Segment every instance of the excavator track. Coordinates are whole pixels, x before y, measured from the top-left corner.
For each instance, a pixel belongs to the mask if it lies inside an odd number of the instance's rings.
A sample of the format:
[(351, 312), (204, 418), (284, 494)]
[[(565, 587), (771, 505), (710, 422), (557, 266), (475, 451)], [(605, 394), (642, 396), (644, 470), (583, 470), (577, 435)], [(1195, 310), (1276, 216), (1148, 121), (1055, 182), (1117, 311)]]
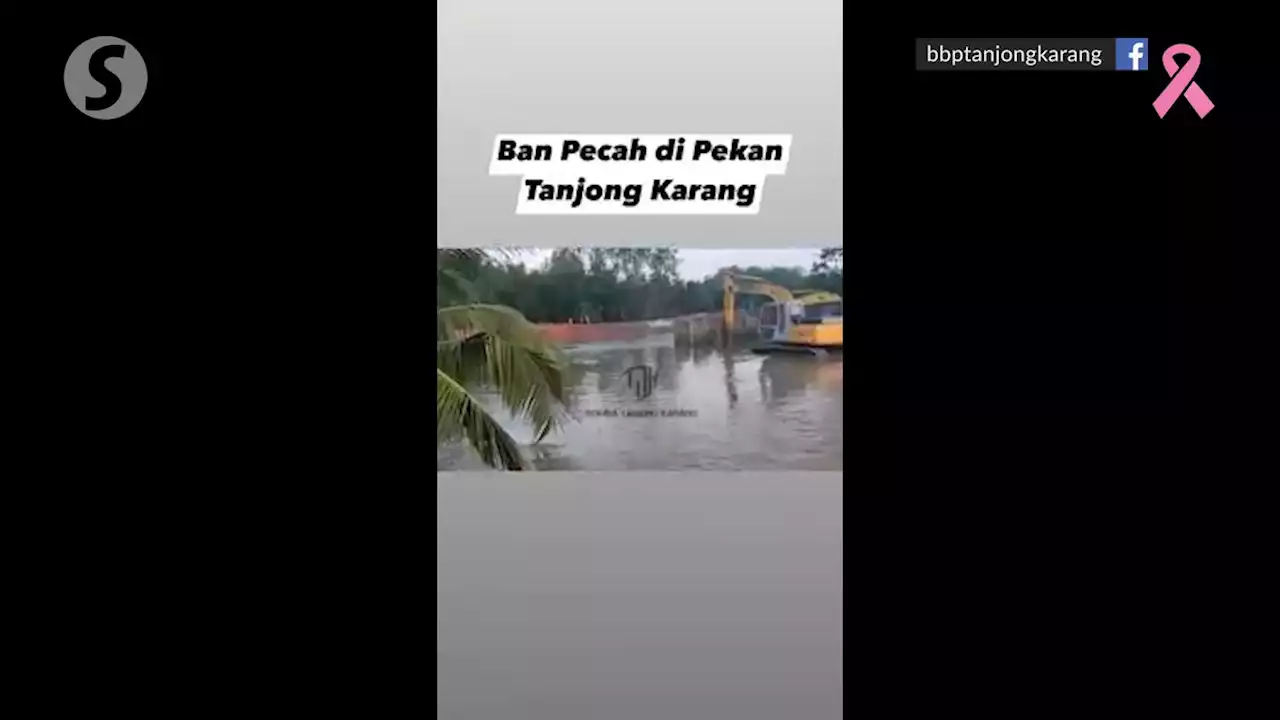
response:
[(821, 347), (773, 343), (763, 346), (752, 348), (751, 352), (760, 355), (787, 354), (806, 355), (819, 358), (826, 358), (832, 356), (841, 356), (843, 351), (842, 346), (827, 346)]

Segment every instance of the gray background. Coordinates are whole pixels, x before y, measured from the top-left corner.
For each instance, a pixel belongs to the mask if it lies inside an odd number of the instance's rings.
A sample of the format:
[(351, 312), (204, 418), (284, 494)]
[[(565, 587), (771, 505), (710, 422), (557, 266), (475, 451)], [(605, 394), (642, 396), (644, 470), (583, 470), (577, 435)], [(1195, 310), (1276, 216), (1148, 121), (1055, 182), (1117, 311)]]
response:
[(843, 473), (493, 473), (437, 473), (437, 716), (443, 720), (835, 720), (843, 716)]
[[(437, 234), (439, 246), (470, 247), (495, 244), (546, 247), (573, 245), (723, 247), (842, 246), (843, 143), (842, 46), (843, 5), (839, 0), (650, 0), (639, 4), (593, 0), (440, 0), (438, 10)], [(488, 166), (496, 133), (791, 133), (794, 137), (787, 175), (770, 177), (764, 187), (761, 213), (752, 216), (536, 217), (514, 215), (520, 177), (489, 177)]]

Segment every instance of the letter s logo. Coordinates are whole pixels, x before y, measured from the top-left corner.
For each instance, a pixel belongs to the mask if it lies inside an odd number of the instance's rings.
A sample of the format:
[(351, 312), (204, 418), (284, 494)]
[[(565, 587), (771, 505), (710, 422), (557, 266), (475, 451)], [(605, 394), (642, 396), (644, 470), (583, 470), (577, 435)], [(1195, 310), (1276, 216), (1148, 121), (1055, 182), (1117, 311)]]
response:
[(68, 60), (64, 70), (64, 84), (72, 104), (81, 112), (96, 119), (116, 119), (132, 111), (140, 102), (147, 86), (147, 69), (141, 55), (134, 46), (116, 37), (102, 36), (86, 41), (76, 48)]
[(84, 101), (86, 111), (100, 111), (108, 109), (120, 99), (122, 92), (122, 85), (120, 79), (106, 68), (105, 64), (106, 58), (124, 58), (126, 49), (125, 45), (106, 45), (94, 51), (89, 60), (89, 75), (106, 87), (106, 94), (100, 98), (86, 97)]

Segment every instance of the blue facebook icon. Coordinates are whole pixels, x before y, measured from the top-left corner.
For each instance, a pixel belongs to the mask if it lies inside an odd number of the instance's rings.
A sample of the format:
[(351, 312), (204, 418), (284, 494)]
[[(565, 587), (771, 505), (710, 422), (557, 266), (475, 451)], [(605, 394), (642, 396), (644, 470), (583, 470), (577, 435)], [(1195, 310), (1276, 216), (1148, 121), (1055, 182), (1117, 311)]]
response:
[(1117, 71), (1144, 71), (1148, 69), (1148, 43), (1146, 38), (1116, 38), (1116, 49)]

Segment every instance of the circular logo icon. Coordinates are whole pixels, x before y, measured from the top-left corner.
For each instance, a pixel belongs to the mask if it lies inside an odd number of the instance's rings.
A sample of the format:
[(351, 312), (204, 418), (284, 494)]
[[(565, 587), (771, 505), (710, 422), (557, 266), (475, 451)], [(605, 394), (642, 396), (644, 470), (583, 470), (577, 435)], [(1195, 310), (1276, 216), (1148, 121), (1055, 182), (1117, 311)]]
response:
[(135, 47), (122, 39), (110, 36), (103, 36), (90, 39), (78, 46), (67, 61), (64, 71), (64, 84), (71, 102), (78, 110), (92, 118), (106, 120), (119, 118), (132, 111), (140, 102), (147, 87), (147, 69), (142, 57)]

